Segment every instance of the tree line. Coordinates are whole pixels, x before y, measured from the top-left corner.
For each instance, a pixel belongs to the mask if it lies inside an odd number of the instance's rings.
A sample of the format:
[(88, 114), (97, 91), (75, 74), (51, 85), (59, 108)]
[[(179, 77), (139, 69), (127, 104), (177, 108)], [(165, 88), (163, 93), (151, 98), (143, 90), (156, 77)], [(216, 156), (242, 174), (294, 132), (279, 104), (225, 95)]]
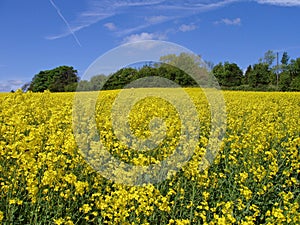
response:
[[(77, 91), (83, 91), (106, 90), (121, 89), (125, 88), (142, 87), (174, 87), (178, 85), (182, 87), (187, 87), (198, 86), (195, 80), (191, 78), (188, 74), (181, 70), (176, 67), (166, 64), (159, 65), (155, 63), (155, 66), (151, 65), (145, 65), (141, 68), (135, 68), (129, 67), (121, 69), (109, 76), (99, 75), (92, 77), (90, 81), (84, 80), (78, 83)], [(146, 80), (141, 78), (147, 78)], [(166, 79), (159, 79), (164, 78)]]
[[(220, 85), (225, 89), (250, 90), (294, 91), (300, 91), (300, 58), (294, 59), (290, 59), (287, 52), (283, 53), (279, 62), (278, 54), (276, 54), (272, 51), (268, 50), (265, 54), (263, 58), (259, 59), (258, 63), (251, 65), (250, 64), (244, 73), (235, 63), (224, 62), (226, 63), (220, 63), (213, 67), (212, 73), (218, 80)], [(275, 60), (277, 61), (275, 64)]]
[[(123, 68), (107, 76), (102, 74), (96, 75), (89, 80), (80, 80), (75, 69), (69, 66), (62, 66), (49, 70), (41, 71), (35, 75), (30, 83), (27, 83), (21, 88), (25, 91), (41, 92), (45, 90), (56, 92), (87, 91), (119, 89), (126, 87), (134, 81), (142, 80), (140, 83), (136, 82), (134, 83), (136, 87), (163, 87), (170, 86), (169, 80), (182, 87), (194, 87), (199, 85), (204, 86), (213, 86), (215, 81), (214, 76), (222, 89), (245, 90), (276, 91), (300, 91), (300, 58), (294, 59), (290, 59), (287, 52), (283, 53), (279, 62), (279, 55), (269, 49), (257, 63), (248, 66), (245, 72), (235, 63), (225, 62), (221, 62), (215, 65), (210, 62), (203, 63), (201, 57), (186, 53), (182, 53), (178, 55), (172, 54), (160, 57), (160, 63), (149, 62), (140, 67), (129, 67)], [(192, 74), (197, 79), (193, 79), (190, 75)], [(144, 78), (147, 77), (146, 81), (139, 78)], [(159, 77), (164, 79), (155, 79)]]
[(73, 67), (67, 66), (59, 66), (59, 67), (49, 70), (41, 71), (33, 77), (32, 81), (23, 85), (22, 88), (23, 91), (42, 92), (46, 90), (48, 90), (52, 92), (71, 92), (76, 91), (77, 86), (80, 79), (79, 78), (77, 74), (77, 69), (76, 71)]

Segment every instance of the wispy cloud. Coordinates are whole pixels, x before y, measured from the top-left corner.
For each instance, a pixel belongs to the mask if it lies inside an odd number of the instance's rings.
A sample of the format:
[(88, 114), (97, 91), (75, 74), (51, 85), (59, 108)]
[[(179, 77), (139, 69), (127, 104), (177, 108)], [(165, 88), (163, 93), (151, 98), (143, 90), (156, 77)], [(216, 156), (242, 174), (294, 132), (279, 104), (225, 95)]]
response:
[(23, 84), (25, 82), (21, 80), (8, 80), (7, 82), (11, 85), (18, 86)]
[(170, 19), (166, 16), (160, 15), (158, 16), (154, 16), (146, 17), (145, 19), (148, 23), (153, 24), (161, 23), (166, 21)]
[(255, 1), (261, 4), (269, 4), (273, 5), (289, 7), (300, 6), (300, 0), (257, 0)]
[(165, 1), (163, 0), (141, 0), (143, 1), (139, 0), (126, 0), (124, 1), (120, 0), (118, 1), (114, 1), (115, 3), (114, 5), (118, 7), (128, 7), (145, 6), (154, 5), (159, 4)]
[(186, 10), (189, 14), (203, 12), (215, 9), (226, 6), (226, 5), (231, 4), (235, 2), (242, 1), (240, 0), (213, 0), (209, 1), (205, 0), (193, 1), (184, 1), (186, 2), (180, 1), (176, 1), (168, 0), (170, 1), (165, 1), (169, 3), (167, 4), (163, 4), (158, 7), (158, 8), (168, 10), (177, 10), (182, 12), (180, 13), (184, 13), (185, 12), (181, 10)]
[(66, 26), (69, 28), (64, 32), (59, 34), (47, 36), (46, 38), (50, 40), (52, 40), (62, 38), (67, 36), (72, 35), (81, 30), (90, 27), (90, 26), (99, 22), (114, 15), (113, 8), (111, 9), (109, 2), (110, 1), (104, 0), (102, 1), (90, 1), (90, 9), (88, 9), (80, 13), (75, 21), (67, 22), (70, 25)]
[[(125, 13), (128, 8), (135, 7), (151, 6), (151, 5), (160, 3), (164, 0), (151, 0), (147, 1), (131, 0), (124, 1), (118, 0), (110, 1), (112, 0), (89, 0), (89, 8), (82, 12), (77, 15), (77, 19), (71, 23), (65, 22), (70, 25), (68, 25), (68, 30), (60, 34), (48, 36), (47, 39), (56, 39), (65, 37), (71, 34), (75, 34), (77, 32), (81, 30), (89, 27), (103, 20), (111, 17), (115, 15)], [(48, 0), (51, 1), (53, 0)]]
[(3, 80), (5, 81), (0, 81), (0, 92), (8, 92), (12, 90), (17, 90), (15, 89), (21, 88), (21, 87), (25, 82), (22, 80)]
[(214, 22), (214, 24), (218, 24), (233, 25), (241, 25), (241, 19), (239, 18), (232, 19), (226, 18), (224, 18), (219, 21)]
[(140, 41), (149, 40), (165, 40), (166, 38), (166, 36), (164, 34), (152, 33), (143, 32), (139, 34), (133, 34), (124, 38), (123, 43), (131, 43)]
[(150, 26), (148, 25), (150, 24), (141, 24), (143, 25), (139, 25), (134, 27), (123, 28), (117, 31), (115, 34), (120, 37), (130, 34), (137, 32)]
[(145, 17), (143, 22), (142, 23), (138, 23), (138, 25), (134, 26), (126, 27), (119, 30), (115, 32), (118, 37), (134, 33), (152, 26), (156, 24), (160, 24), (164, 22), (171, 21), (176, 19), (180, 17), (178, 16), (164, 16), (160, 15), (158, 16), (147, 16)]
[[(122, 36), (134, 33), (149, 27), (153, 25), (175, 20), (187, 17), (198, 13), (207, 11), (222, 7), (228, 4), (238, 1), (239, 0), (224, 0), (226, 1), (214, 0), (210, 1), (204, 0), (200, 0), (196, 2), (195, 1), (179, 2), (170, 0), (166, 0), (159, 3), (161, 4), (157, 4), (159, 1), (155, 1), (153, 5), (151, 5), (151, 10), (150, 14), (152, 13), (157, 14), (152, 16), (145, 16), (145, 22), (139, 24), (135, 26), (124, 28), (116, 32), (116, 36)], [(179, 29), (173, 32), (181, 31), (185, 32), (197, 29), (197, 26), (193, 24), (183, 24)], [(144, 7), (146, 12), (150, 13), (149, 12), (147, 7)], [(202, 1), (203, 3), (198, 3)]]
[(72, 34), (75, 40), (80, 47), (81, 45), (81, 44), (76, 35), (75, 36), (75, 31), (70, 27), (69, 23), (62, 14), (60, 10), (57, 6), (53, 1), (54, 0), (49, 0), (49, 1), (55, 9), (60, 18), (63, 20), (67, 27), (70, 33), (71, 34)]
[(185, 2), (169, 0), (147, 0), (143, 1), (139, 0), (125, 0), (127, 1), (119, 0), (89, 0), (89, 8), (80, 13), (75, 21), (68, 22), (63, 16), (52, 0), (49, 0), (59, 15), (64, 21), (68, 28), (65, 32), (57, 35), (48, 36), (47, 39), (55, 39), (65, 37), (72, 34), (77, 41), (75, 33), (90, 26), (113, 16), (127, 13), (134, 8), (138, 11), (145, 12), (145, 20), (133, 26), (112, 30), (119, 36), (130, 34), (146, 28), (153, 25), (172, 20), (176, 18), (185, 17), (189, 15), (222, 7), (238, 0), (224, 0), (222, 1), (218, 0), (206, 1), (208, 0), (190, 1)]
[(197, 27), (195, 24), (182, 24), (179, 28), (180, 31), (185, 32), (192, 31), (198, 28)]
[(2, 83), (0, 83), (0, 92), (10, 92), (8, 91), (12, 90), (10, 86), (10, 85)]
[(106, 23), (105, 22), (104, 27), (106, 27), (108, 30), (113, 31), (117, 29), (116, 25), (114, 23), (110, 22), (111, 23)]
[[(58, 8), (54, 4), (53, 0), (49, 0), (67, 26), (68, 29), (64, 32), (60, 34), (50, 36), (48, 39), (55, 39), (64, 37), (69, 35), (73, 35), (77, 42), (80, 43), (76, 37), (75, 33), (81, 30), (89, 27), (106, 19), (110, 18), (111, 22), (104, 24), (104, 27), (113, 32), (117, 37), (122, 37), (142, 31), (154, 25), (182, 18), (228, 6), (237, 2), (241, 2), (246, 0), (191, 0), (185, 1), (163, 0), (88, 0), (88, 8), (85, 9), (77, 15), (75, 20), (68, 22), (63, 16)], [(300, 6), (300, 0), (248, 0), (262, 4), (268, 4), (280, 6)], [(242, 23), (240, 17), (235, 19), (225, 19), (216, 22), (230, 25), (239, 25)], [(114, 16), (124, 15), (128, 16), (128, 20), (121, 21), (116, 28), (114, 21)], [(182, 26), (181, 30), (189, 31), (189, 29), (197, 29), (193, 26), (186, 25)], [(130, 20), (135, 21), (132, 23), (125, 22)]]

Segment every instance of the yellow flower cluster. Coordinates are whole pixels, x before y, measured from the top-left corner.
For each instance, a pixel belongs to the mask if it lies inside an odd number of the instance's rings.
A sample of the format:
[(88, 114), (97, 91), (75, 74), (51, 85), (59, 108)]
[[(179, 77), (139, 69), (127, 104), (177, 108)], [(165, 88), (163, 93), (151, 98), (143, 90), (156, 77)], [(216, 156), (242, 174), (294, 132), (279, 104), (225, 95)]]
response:
[[(185, 89), (195, 105), (199, 122), (199, 136), (192, 156), (186, 164), (178, 164), (177, 170), (163, 171), (168, 174), (160, 174), (164, 179), (157, 183), (138, 186), (126, 185), (126, 180), (141, 172), (145, 168), (170, 158), (181, 141), (189, 138), (182, 134), (182, 116), (170, 102), (154, 96), (150, 96), (136, 103), (131, 109), (128, 117), (121, 117), (120, 124), (113, 124), (112, 107), (120, 91), (102, 91), (96, 106), (95, 128), (90, 124), (76, 127), (72, 125), (74, 105), (74, 93), (25, 93), (19, 92), (0, 95), (0, 224), (156, 224), (242, 224), (300, 224), (299, 198), (300, 148), (300, 93), (272, 93), (223, 91), (226, 104), (227, 128), (220, 149), (207, 149), (212, 126), (210, 107), (214, 107), (207, 100), (204, 93), (195, 88)], [(99, 150), (99, 140), (112, 156), (132, 167), (109, 168), (111, 158)], [(174, 89), (164, 89), (160, 91), (171, 94), (179, 104), (186, 105)], [(213, 162), (202, 158), (206, 152), (220, 150)], [(184, 156), (170, 160), (168, 166), (176, 165), (176, 160), (180, 161), (186, 159), (186, 153), (182, 151)], [(133, 134), (140, 142), (117, 133), (122, 132)], [(79, 129), (82, 135), (79, 143), (74, 134), (74, 129)], [(114, 172), (110, 173), (96, 172), (99, 166)], [(124, 178), (124, 184), (116, 182), (108, 177)], [(191, 109), (183, 108), (185, 116), (190, 116)], [(193, 127), (195, 120), (187, 121), (187, 127)], [(139, 168), (132, 171), (126, 171), (126, 168)], [(84, 117), (80, 112), (74, 116)], [(155, 146), (150, 151), (146, 146)], [(78, 146), (86, 146), (85, 151)], [(146, 174), (141, 179), (149, 179)], [(225, 128), (213, 127), (220, 130)], [(125, 126), (116, 127), (121, 124)]]

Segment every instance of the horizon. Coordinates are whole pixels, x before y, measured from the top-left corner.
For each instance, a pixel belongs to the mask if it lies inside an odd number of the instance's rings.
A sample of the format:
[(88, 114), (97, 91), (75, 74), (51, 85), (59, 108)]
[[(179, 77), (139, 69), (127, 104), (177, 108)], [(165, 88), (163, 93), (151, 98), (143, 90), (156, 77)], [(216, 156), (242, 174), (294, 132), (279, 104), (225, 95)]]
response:
[(49, 70), (59, 66), (65, 65), (74, 67), (80, 77), (98, 57), (123, 44), (146, 40), (159, 40), (175, 43), (189, 49), (195, 53), (201, 55), (202, 59), (216, 64), (227, 61), (231, 63), (235, 63), (244, 71), (250, 65), (256, 64), (266, 51), (271, 50), (279, 54), (279, 61), (283, 52), (287, 52), (291, 60), (300, 57), (300, 34), (297, 29), (300, 18), (299, 10), (300, 0), (230, 0), (226, 1), (212, 0), (192, 0), (183, 2), (166, 0), (149, 0), (145, 1), (133, 0), (122, 1), (94, 0), (89, 0), (74, 2), (66, 0), (62, 2), (55, 0), (21, 2), (14, 0), (0, 2), (0, 15), (2, 23), (0, 66), (0, 92), (7, 92), (18, 89), (24, 84), (31, 81), (34, 75), (44, 70)]

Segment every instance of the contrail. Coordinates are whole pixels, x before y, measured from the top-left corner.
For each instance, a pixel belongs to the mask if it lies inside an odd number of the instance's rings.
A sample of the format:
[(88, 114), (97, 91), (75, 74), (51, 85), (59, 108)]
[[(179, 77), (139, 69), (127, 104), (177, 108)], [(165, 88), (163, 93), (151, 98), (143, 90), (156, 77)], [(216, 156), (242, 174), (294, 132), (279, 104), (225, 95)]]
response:
[(61, 18), (64, 22), (68, 28), (70, 32), (73, 36), (75, 40), (80, 47), (82, 46), (80, 42), (70, 26), (68, 22), (65, 18), (60, 11), (60, 10), (53, 1), (54, 0), (49, 0), (53, 7), (56, 9), (57, 13)]

